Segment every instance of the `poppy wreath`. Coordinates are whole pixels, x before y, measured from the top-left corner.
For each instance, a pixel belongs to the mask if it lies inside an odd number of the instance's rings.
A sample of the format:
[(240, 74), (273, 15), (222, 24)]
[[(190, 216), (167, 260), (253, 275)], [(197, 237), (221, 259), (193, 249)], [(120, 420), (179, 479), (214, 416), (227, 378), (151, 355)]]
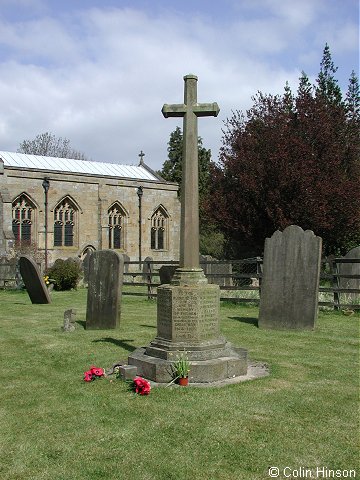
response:
[(105, 374), (104, 370), (102, 368), (94, 367), (96, 366), (91, 366), (89, 371), (84, 372), (84, 381), (89, 382), (90, 382), (96, 379), (104, 376)]
[(146, 380), (140, 377), (136, 377), (133, 381), (134, 383), (134, 387), (135, 393), (142, 395), (147, 395), (150, 393), (151, 387), (150, 383)]

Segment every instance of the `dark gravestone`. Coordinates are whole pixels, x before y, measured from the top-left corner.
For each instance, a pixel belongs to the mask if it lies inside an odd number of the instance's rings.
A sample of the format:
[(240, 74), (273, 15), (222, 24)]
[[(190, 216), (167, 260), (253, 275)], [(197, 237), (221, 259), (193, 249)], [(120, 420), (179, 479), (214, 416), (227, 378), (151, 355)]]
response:
[(89, 263), (89, 274), (86, 317), (86, 329), (114, 329), (119, 327), (120, 321), (121, 294), (123, 279), (123, 257), (111, 250), (103, 250), (92, 253)]
[(265, 244), (259, 318), (259, 327), (285, 329), (310, 329), (314, 328), (318, 307), (318, 290), (319, 284), (322, 240), (309, 230), (304, 232), (299, 226), (291, 225), (282, 232), (276, 231), (271, 238), (266, 239)]
[(25, 287), (33, 304), (47, 304), (51, 303), (51, 301), (48, 290), (43, 278), (37, 265), (34, 260), (30, 257), (25, 255), (20, 257), (19, 261), (19, 265), (20, 273), (22, 277)]
[(177, 268), (180, 267), (177, 265), (162, 265), (159, 270), (160, 282), (162, 285), (165, 284), (170, 284), (173, 277)]
[[(338, 263), (339, 274), (341, 275), (352, 276), (356, 275), (360, 277), (360, 263)], [(360, 289), (360, 278), (352, 278), (340, 277), (339, 282), (340, 288), (351, 289)], [(352, 292), (348, 293), (341, 293), (342, 303), (346, 303), (348, 299), (352, 301), (350, 303), (358, 301), (360, 298), (360, 293)], [(345, 255), (344, 259), (355, 259), (360, 260), (360, 246), (359, 246), (352, 249)]]
[(88, 250), (83, 260), (83, 265), (84, 279), (84, 283), (86, 283), (87, 284), (89, 280), (89, 267), (90, 259), (92, 252), (89, 250)]

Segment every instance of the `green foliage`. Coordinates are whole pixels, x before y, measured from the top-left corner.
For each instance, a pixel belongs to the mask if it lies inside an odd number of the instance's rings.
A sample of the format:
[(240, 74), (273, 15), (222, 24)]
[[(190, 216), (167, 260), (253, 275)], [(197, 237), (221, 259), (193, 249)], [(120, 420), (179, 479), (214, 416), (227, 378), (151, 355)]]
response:
[[(204, 255), (210, 255), (217, 258), (222, 258), (224, 253), (224, 234), (219, 231), (209, 220), (204, 207), (210, 188), (210, 165), (212, 164), (211, 155), (211, 150), (203, 147), (202, 140), (199, 136), (198, 142), (199, 178), (199, 191), (200, 233), (200, 252)], [(168, 159), (164, 162), (162, 170), (158, 173), (166, 180), (178, 183), (179, 187), (178, 195), (181, 196), (182, 166), (183, 140), (183, 136), (180, 128), (176, 127), (175, 131), (171, 133), (168, 145)]]
[(215, 228), (214, 225), (209, 225), (203, 224), (200, 233), (200, 253), (203, 255), (209, 255), (213, 257), (221, 260), (224, 256), (225, 242), (225, 238), (224, 234)]
[(76, 260), (70, 258), (66, 260), (57, 259), (54, 264), (49, 270), (48, 274), (50, 278), (54, 280), (54, 289), (59, 291), (63, 291), (67, 290), (76, 289), (79, 280), (81, 275), (81, 270), (80, 266)]
[(173, 364), (172, 365), (173, 374), (175, 378), (187, 378), (190, 371), (190, 363), (187, 356), (186, 351), (179, 353), (177, 358)]
[(315, 92), (316, 96), (320, 97), (330, 104), (336, 104), (338, 105), (342, 103), (342, 96), (340, 87), (339, 87), (337, 79), (334, 76), (338, 68), (334, 66), (334, 65), (328, 44), (326, 44), (323, 53), (323, 57), (320, 66), (320, 71), (317, 80), (317, 87), (315, 88)]
[[(170, 139), (168, 145), (168, 159), (164, 162), (162, 170), (158, 173), (166, 180), (178, 183), (180, 187), (179, 190), (179, 195), (181, 195), (182, 167), (183, 141), (183, 135), (180, 128), (176, 127), (175, 131), (170, 134)], [(207, 194), (209, 187), (210, 172), (211, 154), (211, 150), (203, 147), (202, 141), (201, 137), (198, 137), (198, 151), (199, 173), (199, 194), (200, 204), (202, 198)]]

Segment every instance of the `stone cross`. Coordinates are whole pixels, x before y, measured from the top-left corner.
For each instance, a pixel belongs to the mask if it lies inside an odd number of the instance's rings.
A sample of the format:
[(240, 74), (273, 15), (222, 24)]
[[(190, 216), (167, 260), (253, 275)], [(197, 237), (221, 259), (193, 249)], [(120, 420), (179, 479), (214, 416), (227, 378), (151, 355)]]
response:
[(139, 155), (138, 155), (140, 158), (140, 166), (144, 165), (144, 161), (143, 158), (145, 155), (141, 149), (141, 151)]
[(197, 76), (190, 74), (184, 77), (185, 84), (184, 89), (184, 104), (164, 104), (162, 111), (165, 118), (172, 117), (183, 117), (183, 142), (182, 175), (181, 223), (180, 246), (180, 268), (191, 269), (199, 269), (199, 206), (198, 183), (198, 140), (197, 117), (208, 116), (217, 116), (219, 112), (219, 108), (217, 103), (197, 103)]

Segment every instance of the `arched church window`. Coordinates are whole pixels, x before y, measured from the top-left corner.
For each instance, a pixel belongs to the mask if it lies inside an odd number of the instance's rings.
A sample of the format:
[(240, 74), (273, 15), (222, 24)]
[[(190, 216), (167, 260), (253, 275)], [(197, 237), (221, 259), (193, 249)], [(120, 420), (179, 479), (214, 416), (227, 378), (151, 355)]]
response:
[(109, 249), (119, 249), (124, 248), (124, 220), (126, 215), (119, 203), (115, 203), (109, 208), (108, 213), (108, 220), (109, 242)]
[(16, 242), (25, 244), (29, 244), (32, 242), (34, 223), (35, 206), (25, 194), (22, 194), (13, 201), (12, 206), (12, 229)]
[(168, 217), (163, 208), (159, 207), (151, 217), (151, 249), (158, 250), (162, 250), (167, 248), (167, 233)]
[(70, 199), (66, 198), (59, 204), (58, 204), (54, 211), (54, 247), (69, 246), (74, 246), (75, 240), (74, 242), (76, 219), (76, 213), (77, 211)]

